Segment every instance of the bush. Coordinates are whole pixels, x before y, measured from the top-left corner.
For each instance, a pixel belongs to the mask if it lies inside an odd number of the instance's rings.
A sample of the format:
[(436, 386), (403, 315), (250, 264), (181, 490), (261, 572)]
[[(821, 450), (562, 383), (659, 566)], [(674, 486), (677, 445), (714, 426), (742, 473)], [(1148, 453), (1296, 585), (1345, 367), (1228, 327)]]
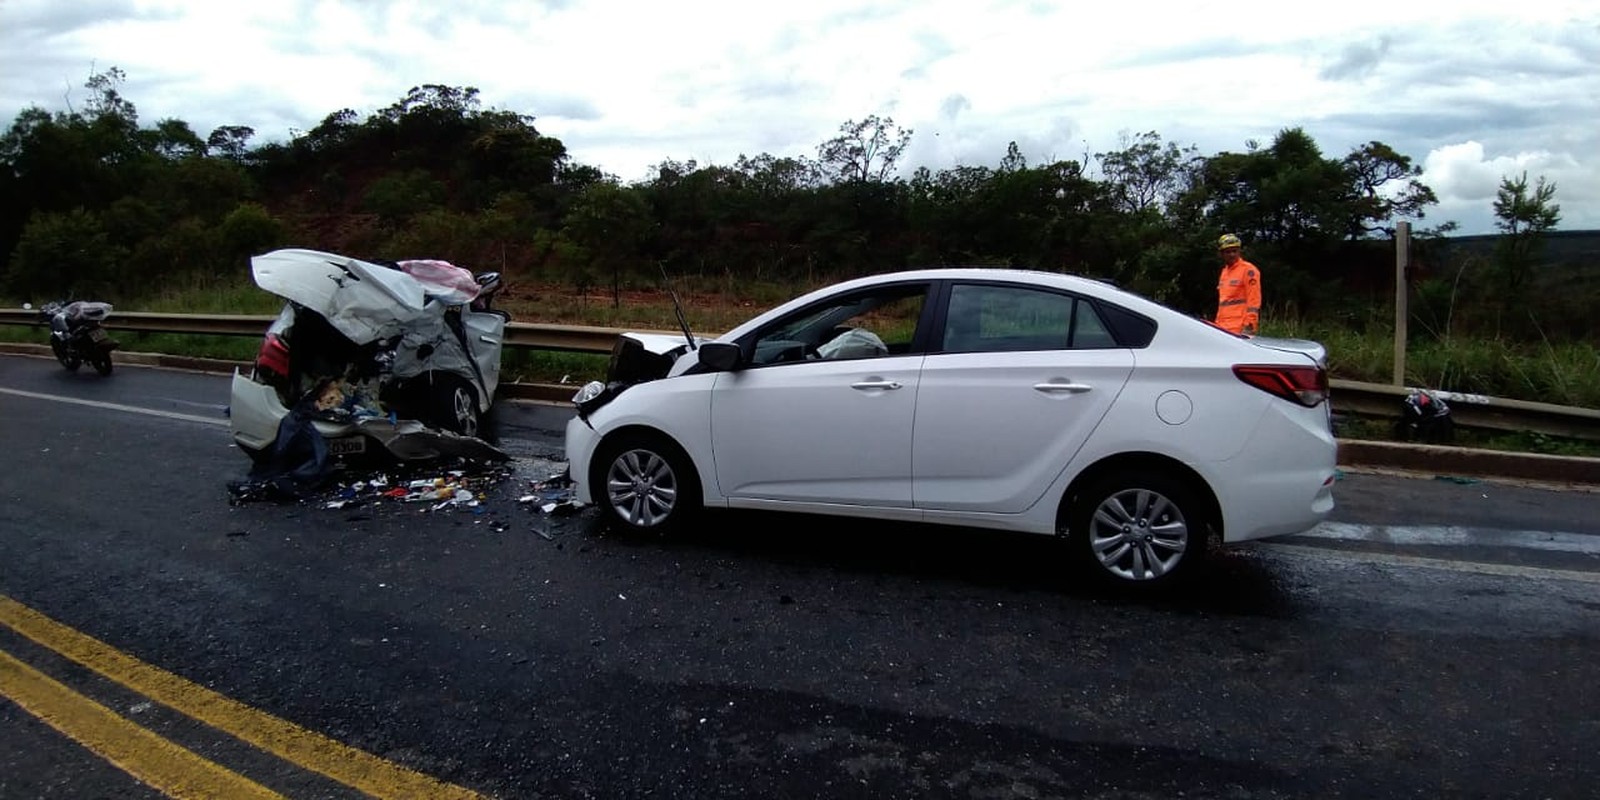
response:
[(79, 208), (65, 213), (37, 213), (28, 220), (12, 253), (5, 280), (10, 291), (20, 296), (48, 298), (69, 297), (87, 298), (109, 296), (114, 288), (114, 278), (126, 252), (112, 243), (99, 216)]

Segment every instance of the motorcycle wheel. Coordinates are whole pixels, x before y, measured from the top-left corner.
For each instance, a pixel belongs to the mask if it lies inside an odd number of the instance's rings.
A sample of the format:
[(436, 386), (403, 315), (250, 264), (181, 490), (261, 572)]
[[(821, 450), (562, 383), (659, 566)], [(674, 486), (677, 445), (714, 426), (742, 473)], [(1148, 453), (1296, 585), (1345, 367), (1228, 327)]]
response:
[(91, 365), (100, 375), (105, 376), (110, 375), (113, 370), (113, 365), (110, 353), (107, 351), (100, 351), (90, 356), (89, 360)]
[(75, 371), (82, 365), (82, 360), (64, 343), (58, 339), (52, 337), (50, 343), (51, 348), (54, 354), (63, 367), (70, 371)]

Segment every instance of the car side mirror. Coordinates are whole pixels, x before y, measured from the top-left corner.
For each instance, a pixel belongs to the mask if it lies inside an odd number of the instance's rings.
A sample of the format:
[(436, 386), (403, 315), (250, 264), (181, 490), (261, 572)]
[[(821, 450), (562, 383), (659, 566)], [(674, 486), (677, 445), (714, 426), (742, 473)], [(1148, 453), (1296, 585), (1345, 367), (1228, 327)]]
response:
[(738, 369), (742, 364), (742, 351), (739, 345), (731, 343), (719, 342), (709, 342), (701, 345), (698, 349), (700, 364), (714, 371), (732, 371)]

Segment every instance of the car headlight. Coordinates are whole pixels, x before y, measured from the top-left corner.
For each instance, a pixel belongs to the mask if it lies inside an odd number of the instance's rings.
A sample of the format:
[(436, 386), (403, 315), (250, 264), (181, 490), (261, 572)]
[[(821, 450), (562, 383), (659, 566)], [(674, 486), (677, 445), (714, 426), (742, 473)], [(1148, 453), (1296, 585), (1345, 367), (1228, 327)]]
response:
[(582, 386), (572, 399), (572, 403), (580, 405), (587, 403), (599, 397), (606, 389), (606, 384), (600, 381), (591, 381)]

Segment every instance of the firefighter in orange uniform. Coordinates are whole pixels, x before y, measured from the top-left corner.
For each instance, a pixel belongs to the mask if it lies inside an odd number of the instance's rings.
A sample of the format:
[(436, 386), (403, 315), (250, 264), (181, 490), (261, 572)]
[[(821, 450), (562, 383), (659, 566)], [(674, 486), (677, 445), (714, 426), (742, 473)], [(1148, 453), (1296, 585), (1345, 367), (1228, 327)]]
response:
[(1218, 239), (1219, 255), (1224, 263), (1218, 282), (1218, 307), (1214, 323), (1222, 328), (1237, 334), (1253, 335), (1257, 333), (1261, 301), (1261, 276), (1259, 268), (1242, 258), (1242, 241), (1235, 234), (1225, 234)]

